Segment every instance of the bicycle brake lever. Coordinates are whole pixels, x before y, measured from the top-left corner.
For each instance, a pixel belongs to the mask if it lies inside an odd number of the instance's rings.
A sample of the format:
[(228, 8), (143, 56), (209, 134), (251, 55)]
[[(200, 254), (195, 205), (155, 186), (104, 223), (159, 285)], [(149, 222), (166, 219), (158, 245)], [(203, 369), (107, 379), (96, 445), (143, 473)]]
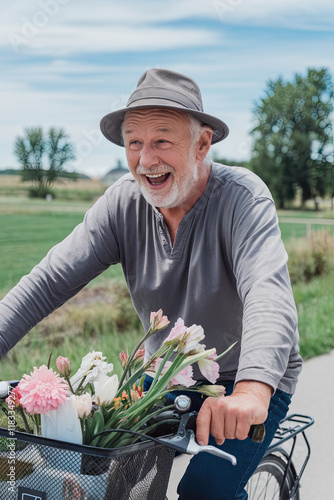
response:
[(195, 435), (193, 431), (188, 429), (184, 435), (177, 434), (170, 438), (159, 438), (159, 442), (161, 442), (174, 449), (180, 452), (192, 455), (196, 455), (201, 452), (207, 452), (216, 456), (230, 461), (232, 465), (236, 465), (237, 461), (235, 457), (232, 455), (223, 451), (216, 447), (211, 445), (201, 446), (196, 442)]
[(196, 442), (195, 437), (193, 431), (188, 431), (190, 435), (189, 443), (185, 453), (195, 455), (201, 452), (207, 452), (218, 457), (225, 459), (229, 461), (234, 465), (236, 465), (237, 461), (236, 457), (214, 446), (210, 445), (200, 445)]

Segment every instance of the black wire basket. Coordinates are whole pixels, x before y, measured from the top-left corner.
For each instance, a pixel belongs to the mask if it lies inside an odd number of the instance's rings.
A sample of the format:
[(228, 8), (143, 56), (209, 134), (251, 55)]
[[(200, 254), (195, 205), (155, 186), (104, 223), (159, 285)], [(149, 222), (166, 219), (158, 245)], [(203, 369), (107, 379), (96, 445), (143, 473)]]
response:
[(0, 499), (32, 500), (164, 500), (174, 457), (175, 451), (167, 446), (146, 440), (122, 448), (110, 449), (67, 443), (20, 432), (11, 433), (6, 429), (0, 428)]

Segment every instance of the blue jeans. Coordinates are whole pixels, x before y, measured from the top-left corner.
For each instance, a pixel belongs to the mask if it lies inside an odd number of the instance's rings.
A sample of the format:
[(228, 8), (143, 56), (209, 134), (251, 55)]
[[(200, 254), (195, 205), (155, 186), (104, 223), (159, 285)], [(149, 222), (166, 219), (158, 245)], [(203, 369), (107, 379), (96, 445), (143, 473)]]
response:
[[(278, 389), (271, 399), (267, 419), (265, 423), (266, 435), (264, 442), (260, 444), (255, 443), (248, 438), (244, 440), (226, 440), (219, 448), (237, 457), (237, 463), (235, 467), (229, 462), (207, 453), (200, 453), (192, 458), (185, 473), (178, 486), (179, 500), (246, 500), (248, 496), (244, 488), (269, 446), (281, 420), (286, 416), (291, 399), (290, 395)], [(189, 392), (186, 394), (192, 398), (192, 410), (198, 410), (205, 399), (198, 394)], [(226, 395), (230, 395), (233, 391), (234, 381), (226, 381), (221, 383), (226, 387)], [(179, 393), (175, 392), (168, 395), (169, 404)], [(210, 437), (210, 444), (217, 446), (214, 439)], [(144, 387), (149, 388), (150, 381), (146, 380)]]

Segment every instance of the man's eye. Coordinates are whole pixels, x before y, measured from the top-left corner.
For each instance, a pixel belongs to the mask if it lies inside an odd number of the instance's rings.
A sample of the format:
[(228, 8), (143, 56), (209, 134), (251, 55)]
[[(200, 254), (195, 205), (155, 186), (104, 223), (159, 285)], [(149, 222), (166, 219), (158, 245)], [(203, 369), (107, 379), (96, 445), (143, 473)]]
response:
[(170, 142), (164, 139), (161, 139), (157, 141), (157, 145), (159, 145), (166, 146), (170, 144)]
[(138, 149), (140, 146), (140, 141), (136, 140), (133, 140), (129, 141), (129, 148), (134, 149)]

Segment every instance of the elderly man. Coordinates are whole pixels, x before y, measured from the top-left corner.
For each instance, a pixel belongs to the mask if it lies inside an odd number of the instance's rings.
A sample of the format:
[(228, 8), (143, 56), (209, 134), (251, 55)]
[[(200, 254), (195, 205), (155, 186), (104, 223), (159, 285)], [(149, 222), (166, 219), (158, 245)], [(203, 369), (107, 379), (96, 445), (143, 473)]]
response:
[[(162, 308), (173, 323), (181, 316), (187, 324), (200, 323), (205, 331), (207, 348), (216, 347), (220, 353), (237, 340), (237, 345), (221, 362), (220, 383), (225, 384), (227, 397), (206, 399), (199, 412), (196, 435), (198, 442), (206, 444), (209, 439), (238, 457), (237, 467), (210, 455), (201, 454), (193, 458), (178, 488), (181, 500), (247, 499), (244, 486), (263, 455), (281, 419), (285, 416), (302, 364), (298, 351), (297, 317), (286, 264), (287, 258), (281, 239), (274, 204), (268, 189), (259, 178), (245, 169), (215, 164), (207, 159), (210, 145), (227, 137), (228, 129), (224, 122), (203, 112), (200, 90), (195, 82), (186, 76), (163, 69), (150, 69), (141, 77), (125, 108), (106, 115), (101, 122), (102, 133), (111, 141), (125, 148), (131, 174), (126, 175), (108, 190), (87, 213), (84, 221), (65, 240), (50, 251), (45, 259), (3, 299), (0, 310), (0, 345), (2, 356), (34, 325), (76, 293), (92, 279), (113, 264), (121, 263), (133, 303), (144, 327), (148, 327), (150, 311)], [(246, 439), (251, 425), (264, 422), (266, 426), (266, 439), (262, 445)], [(155, 350), (167, 334), (163, 332), (150, 338), (146, 346), (147, 357)], [(197, 380), (201, 383), (201, 373), (196, 373)]]

